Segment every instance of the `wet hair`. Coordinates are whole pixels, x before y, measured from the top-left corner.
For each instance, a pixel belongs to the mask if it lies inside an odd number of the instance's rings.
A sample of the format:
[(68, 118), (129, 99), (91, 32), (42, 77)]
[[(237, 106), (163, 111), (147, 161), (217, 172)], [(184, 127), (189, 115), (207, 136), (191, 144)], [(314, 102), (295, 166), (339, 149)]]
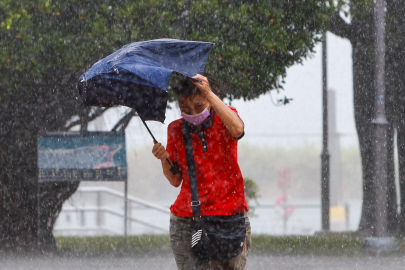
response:
[(177, 85), (173, 87), (173, 90), (177, 97), (188, 97), (196, 95), (201, 95), (201, 93), (199, 89), (187, 78), (183, 78), (178, 81)]
[[(201, 93), (199, 89), (187, 78), (182, 77), (184, 78), (179, 78), (178, 80), (172, 88), (177, 97), (184, 97), (186, 98), (195, 95), (201, 95)], [(225, 97), (227, 92), (229, 90), (227, 86), (211, 78), (207, 77), (212, 92), (221, 98)]]

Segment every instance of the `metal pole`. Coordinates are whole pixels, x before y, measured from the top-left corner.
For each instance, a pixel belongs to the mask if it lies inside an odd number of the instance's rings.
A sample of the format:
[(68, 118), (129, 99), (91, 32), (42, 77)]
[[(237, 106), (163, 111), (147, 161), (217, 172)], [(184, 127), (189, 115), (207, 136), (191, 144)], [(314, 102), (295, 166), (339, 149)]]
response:
[(126, 178), (125, 183), (125, 190), (124, 209), (124, 246), (125, 252), (127, 249), (127, 216), (128, 212), (127, 214), (128, 195), (128, 181)]
[(326, 31), (322, 37), (322, 63), (323, 85), (322, 95), (323, 103), (323, 149), (321, 155), (321, 194), (322, 208), (322, 231), (329, 231), (330, 227), (329, 217), (330, 199), (330, 157), (328, 149), (328, 106), (327, 83), (327, 48)]
[(97, 192), (97, 229), (100, 231), (102, 227), (103, 223), (102, 210), (101, 211), (102, 204), (101, 191)]
[(38, 176), (37, 189), (37, 243), (38, 251), (40, 248), (40, 185), (39, 178)]
[(373, 121), (374, 129), (373, 148), (375, 173), (374, 171), (373, 179), (375, 190), (375, 226), (374, 237), (364, 239), (363, 244), (363, 251), (372, 252), (377, 254), (394, 252), (397, 248), (397, 243), (395, 237), (387, 237), (387, 180), (387, 134), (388, 122), (385, 115), (385, 0), (377, 0), (375, 7), (375, 22), (376, 38), (375, 57), (376, 62), (375, 71), (375, 117)]
[(131, 201), (128, 201), (128, 232), (131, 233), (132, 233), (132, 225), (131, 221), (132, 215), (132, 206)]
[(374, 179), (376, 199), (376, 212), (375, 214), (376, 218), (375, 237), (381, 237), (386, 236), (387, 232), (387, 132), (388, 122), (385, 115), (385, 5), (384, 0), (377, 0), (375, 10), (376, 36), (376, 52), (375, 81), (376, 85), (375, 110), (375, 117), (373, 121), (375, 130), (374, 135), (374, 144), (375, 170)]
[(80, 217), (81, 223), (81, 227), (84, 227), (86, 222), (85, 215), (85, 206), (83, 203), (82, 208), (80, 211)]

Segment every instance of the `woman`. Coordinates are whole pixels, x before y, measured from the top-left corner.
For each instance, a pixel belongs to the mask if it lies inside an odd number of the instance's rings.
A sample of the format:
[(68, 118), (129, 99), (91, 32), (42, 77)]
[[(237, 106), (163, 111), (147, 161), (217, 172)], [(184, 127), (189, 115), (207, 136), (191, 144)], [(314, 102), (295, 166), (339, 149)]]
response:
[[(243, 178), (237, 160), (237, 141), (244, 136), (244, 124), (238, 115), (235, 109), (227, 106), (213, 92), (206, 77), (198, 74), (194, 77), (202, 82), (187, 80), (183, 80), (174, 90), (178, 98), (179, 106), (184, 119), (179, 119), (169, 124), (167, 150), (159, 143), (154, 145), (152, 152), (156, 158), (161, 160), (164, 175), (173, 187), (178, 187), (182, 184), (180, 193), (171, 208), (170, 227), (170, 240), (178, 269), (244, 269), (246, 262), (250, 245), (250, 225), (247, 215), (248, 208), (245, 200)], [(198, 259), (191, 251), (191, 241), (194, 224), (191, 203), (190, 185), (187, 173), (187, 164), (182, 129), (183, 123), (189, 125), (193, 149), (198, 186), (198, 190), (200, 202), (201, 216), (213, 216), (223, 219), (230, 219), (241, 215), (245, 216), (246, 236), (242, 253), (236, 257), (224, 260), (211, 261)], [(178, 173), (174, 175), (170, 172), (171, 166), (166, 159), (177, 165), (180, 171), (186, 173)]]

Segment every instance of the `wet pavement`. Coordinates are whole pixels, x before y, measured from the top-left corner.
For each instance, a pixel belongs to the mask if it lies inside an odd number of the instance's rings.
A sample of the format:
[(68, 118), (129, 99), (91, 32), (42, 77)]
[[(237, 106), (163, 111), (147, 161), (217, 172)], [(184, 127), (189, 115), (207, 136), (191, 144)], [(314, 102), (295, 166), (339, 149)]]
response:
[[(98, 257), (82, 258), (69, 258), (65, 257), (61, 258), (11, 258), (2, 258), (0, 262), (0, 270), (104, 270), (110, 269), (119, 270), (145, 269), (148, 270), (163, 270), (176, 269), (175, 263), (173, 257), (167, 254), (157, 255), (152, 256), (116, 257), (102, 258)], [(248, 264), (246, 269), (266, 269), (289, 270), (330, 270), (351, 269), (355, 270), (359, 269), (376, 270), (385, 269), (394, 270), (405, 269), (405, 257), (382, 257), (378, 258), (374, 257), (334, 257), (318, 256), (314, 257), (308, 256), (250, 256), (248, 260)]]

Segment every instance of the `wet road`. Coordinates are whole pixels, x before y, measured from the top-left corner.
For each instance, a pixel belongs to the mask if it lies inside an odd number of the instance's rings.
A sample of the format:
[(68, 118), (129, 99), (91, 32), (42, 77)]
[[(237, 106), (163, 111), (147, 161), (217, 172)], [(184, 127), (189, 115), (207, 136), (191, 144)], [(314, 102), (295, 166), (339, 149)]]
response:
[[(102, 270), (106, 269), (121, 270), (143, 269), (150, 270), (163, 270), (176, 269), (173, 257), (169, 255), (164, 254), (162, 255), (126, 257), (119, 258), (117, 257), (103, 258), (98, 257), (86, 258), (46, 258), (42, 259), (36, 258), (6, 258), (2, 258), (0, 262), (0, 270)], [(394, 270), (405, 269), (405, 257), (385, 257), (381, 258), (369, 257), (350, 258), (346, 257), (327, 257), (321, 256), (317, 257), (303, 256), (249, 256), (247, 269), (266, 269), (289, 270), (332, 270), (351, 269), (355, 270), (359, 269), (376, 270), (385, 269)]]

